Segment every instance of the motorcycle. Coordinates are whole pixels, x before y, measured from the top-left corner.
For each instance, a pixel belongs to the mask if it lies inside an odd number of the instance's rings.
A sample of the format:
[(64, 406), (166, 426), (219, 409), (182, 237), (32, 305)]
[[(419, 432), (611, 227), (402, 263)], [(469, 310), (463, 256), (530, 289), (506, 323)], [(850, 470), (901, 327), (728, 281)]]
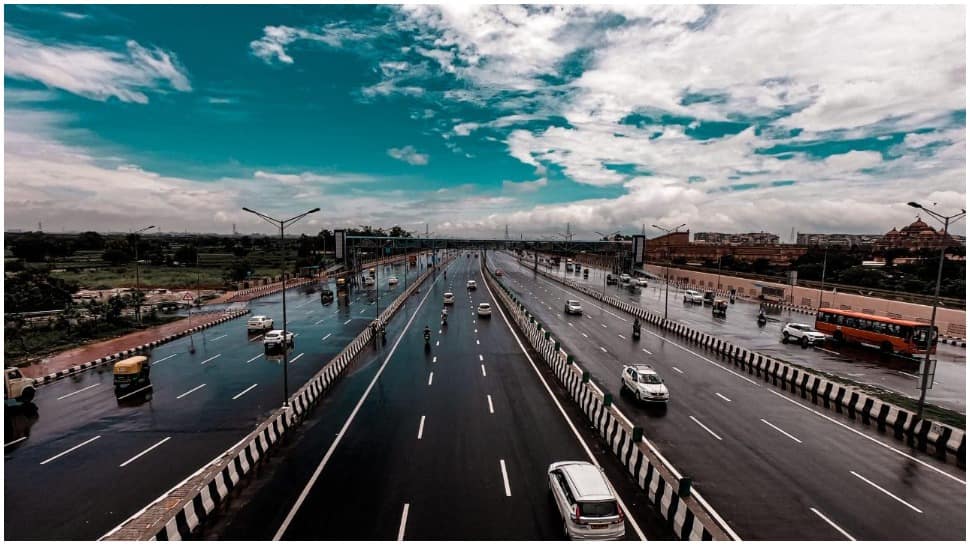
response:
[(758, 326), (761, 327), (765, 326), (767, 322), (767, 320), (766, 316), (762, 313), (758, 315), (757, 320)]
[(425, 330), (424, 335), (425, 346), (425, 350), (430, 350), (430, 345), (431, 335), (430, 330)]
[(448, 314), (446, 309), (443, 309), (441, 315), (441, 319), (442, 325), (447, 325), (447, 320)]
[(634, 323), (633, 328), (633, 339), (635, 340), (639, 340), (641, 335), (641, 326), (639, 322), (640, 321), (638, 321)]

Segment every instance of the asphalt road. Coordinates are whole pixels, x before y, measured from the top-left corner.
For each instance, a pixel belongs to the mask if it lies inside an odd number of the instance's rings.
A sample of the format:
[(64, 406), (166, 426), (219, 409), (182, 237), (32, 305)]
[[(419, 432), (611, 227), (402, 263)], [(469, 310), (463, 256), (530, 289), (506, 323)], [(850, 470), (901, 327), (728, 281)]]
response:
[[(281, 363), (264, 357), (261, 336), (246, 334), (246, 316), (158, 347), (151, 352), (151, 389), (122, 400), (115, 398), (110, 365), (41, 387), (32, 404), (22, 406), (9, 402), (5, 408), (5, 537), (9, 539), (96, 539), (248, 434), (263, 418), (283, 402)], [(335, 302), (323, 306), (318, 292), (297, 288), (287, 290), (288, 329), (297, 334), (288, 369), (290, 394), (303, 384), (375, 318), (377, 311), (377, 292), (357, 289), (350, 293), (349, 307)], [(281, 328), (281, 293), (249, 302), (253, 314), (269, 314)], [(404, 289), (403, 266), (397, 266), (395, 272), (402, 282), (389, 288), (386, 282), (391, 266), (379, 271), (381, 309)], [(196, 354), (187, 352), (194, 340)], [(409, 281), (422, 271), (410, 271)]]
[[(497, 310), (490, 318), (480, 318), (475, 311), (479, 302), (495, 303), (481, 278), (478, 259), (461, 257), (449, 266), (447, 280), (440, 276), (402, 334), (389, 339), (381, 358), (358, 367), (335, 388), (294, 440), (262, 470), (263, 474), (203, 536), (207, 539), (394, 539), (425, 540), (448, 539), (562, 539), (562, 523), (548, 495), (547, 465), (558, 460), (590, 458), (583, 441), (605, 468), (637, 525), (649, 538), (672, 538), (612, 457), (599, 448), (584, 424), (573, 430)], [(457, 295), (446, 326), (439, 324), (442, 295), (449, 290)], [(433, 328), (431, 346), (426, 350), (421, 333), (426, 324)], [(578, 410), (562, 400), (566, 415), (577, 423)], [(467, 279), (478, 280), (475, 292), (464, 289)], [(638, 537), (628, 517), (627, 539)], [(555, 386), (557, 400), (566, 394)], [(549, 382), (552, 374), (539, 372)]]
[[(729, 306), (726, 318), (713, 318), (710, 306), (683, 303), (683, 290), (671, 287), (667, 307), (669, 318), (744, 347), (809, 368), (831, 373), (847, 379), (891, 390), (914, 399), (918, 398), (918, 362), (909, 358), (882, 355), (878, 350), (862, 347), (827, 345), (823, 347), (804, 349), (797, 345), (781, 343), (781, 330), (787, 322), (814, 324), (814, 316), (786, 310), (769, 313), (769, 322), (760, 329), (756, 322), (759, 304), (738, 299), (735, 304)], [(937, 368), (934, 386), (928, 391), (927, 401), (939, 406), (966, 414), (966, 349), (940, 343), (936, 354)], [(650, 285), (633, 295), (624, 286), (605, 286), (606, 293), (663, 315), (665, 306), (665, 288), (661, 282), (650, 280)], [(597, 289), (604, 289), (604, 270), (592, 267), (589, 278), (566, 272), (564, 261), (558, 271), (554, 268), (543, 268), (546, 272), (559, 274), (576, 282), (585, 283)]]
[[(939, 462), (865, 426), (818, 410), (801, 400), (735, 372), (733, 367), (699, 348), (687, 346), (646, 326), (639, 342), (631, 340), (632, 318), (522, 267), (511, 256), (490, 254), (490, 260), (505, 271), (504, 283), (517, 292), (524, 303), (605, 390), (620, 394), (620, 369), (626, 363), (649, 363), (662, 375), (672, 395), (667, 409), (640, 405), (628, 395), (617, 395), (617, 402), (626, 415), (645, 428), (645, 435), (683, 474), (692, 476), (696, 487), (742, 538), (749, 539), (897, 539), (965, 539), (965, 472)], [(585, 312), (582, 317), (563, 315), (566, 298), (581, 300)]]

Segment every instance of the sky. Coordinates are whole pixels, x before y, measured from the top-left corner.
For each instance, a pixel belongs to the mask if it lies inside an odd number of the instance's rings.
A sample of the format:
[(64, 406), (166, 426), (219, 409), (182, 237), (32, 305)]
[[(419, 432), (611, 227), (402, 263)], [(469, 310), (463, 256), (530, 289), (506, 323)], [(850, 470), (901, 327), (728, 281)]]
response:
[(660, 234), (652, 225), (724, 232), (769, 231), (788, 241), (792, 232), (880, 233), (912, 223), (917, 212), (904, 203), (915, 200), (949, 214), (966, 206), (966, 22), (964, 6), (329, 6), (67, 6), (7, 4), (4, 8), (4, 222), (9, 229), (127, 231), (154, 224), (164, 231), (270, 233), (272, 227), (241, 209), (245, 206), (283, 219), (317, 206), (322, 210), (290, 228), (292, 234), (362, 225), (402, 227), (443, 236), (505, 237), (554, 237), (569, 230), (582, 240), (610, 232)]

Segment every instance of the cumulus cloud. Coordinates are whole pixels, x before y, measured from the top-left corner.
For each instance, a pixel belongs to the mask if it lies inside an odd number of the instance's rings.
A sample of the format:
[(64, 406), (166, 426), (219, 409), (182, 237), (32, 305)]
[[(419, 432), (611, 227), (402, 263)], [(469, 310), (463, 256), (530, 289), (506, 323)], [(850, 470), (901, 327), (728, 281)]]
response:
[(535, 192), (549, 184), (546, 178), (541, 178), (533, 181), (517, 182), (506, 180), (502, 182), (503, 191), (514, 193), (530, 193)]
[(145, 104), (149, 101), (147, 92), (169, 89), (185, 92), (193, 90), (188, 75), (173, 53), (152, 47), (146, 47), (133, 40), (126, 41), (124, 51), (114, 51), (85, 45), (47, 44), (8, 29), (4, 39), (5, 76), (16, 79), (37, 81), (49, 87), (61, 89), (91, 99), (103, 101), (113, 98), (126, 102)]
[(401, 148), (391, 148), (387, 150), (388, 155), (393, 158), (407, 163), (413, 165), (426, 165), (429, 160), (428, 154), (419, 153), (412, 145), (408, 145)]

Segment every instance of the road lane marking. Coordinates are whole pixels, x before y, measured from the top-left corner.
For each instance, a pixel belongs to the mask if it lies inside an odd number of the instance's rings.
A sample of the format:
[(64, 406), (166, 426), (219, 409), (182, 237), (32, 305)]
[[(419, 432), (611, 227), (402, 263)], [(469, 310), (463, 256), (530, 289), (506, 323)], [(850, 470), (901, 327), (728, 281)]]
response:
[(433, 381), (433, 372), (429, 373), (428, 386), (431, 386)]
[(404, 503), (403, 510), (401, 520), (397, 537), (397, 541), (403, 541), (404, 537), (407, 520), (409, 509), (409, 503)]
[(295, 357), (291, 360), (290, 359), (290, 364), (294, 363), (304, 355), (304, 353), (301, 353)]
[(322, 337), (321, 341), (325, 341), (326, 340), (333, 335), (331, 334), (333, 333), (328, 333), (326, 336)]
[(246, 363), (250, 363), (264, 355), (261, 353), (248, 360), (247, 361)]
[(567, 320), (568, 325), (571, 327), (575, 327), (572, 322), (568, 322)]
[(887, 495), (906, 506), (918, 513), (922, 514), (923, 511), (902, 499), (880, 486), (868, 479), (855, 472), (850, 470), (850, 473)]
[(417, 437), (418, 440), (422, 439), (426, 416), (422, 415), (419, 426)]
[(436, 363), (437, 360), (437, 356), (433, 356), (433, 358), (432, 363)]
[(474, 330), (474, 334), (475, 332), (477, 335), (478, 331), (476, 327)]
[(318, 319), (315, 323), (314, 321), (314, 325), (317, 325), (324, 321), (327, 318), (323, 318), (319, 320)]
[(200, 385), (176, 397), (176, 399), (180, 399), (202, 388), (206, 386), (206, 384), (204, 383)]
[(28, 436), (24, 436), (20, 438), (12, 441), (5, 444), (4, 447), (5, 448), (25, 440), (29, 437)]
[(710, 434), (720, 441), (723, 439), (719, 436), (693, 416), (688, 417), (705, 430)]
[(484, 361), (483, 356), (484, 355), (479, 354), (479, 357), (480, 361)]
[(481, 365), (481, 369), (483, 376), (483, 377), (487, 376), (486, 371), (484, 364)]
[(151, 365), (156, 365), (164, 361), (179, 355), (180, 354), (172, 354), (161, 359), (151, 362)]
[(257, 335), (254, 337), (248, 340), (248, 342), (253, 342), (259, 339), (265, 335), (261, 333), (262, 334)]
[(249, 387), (232, 397), (232, 400), (235, 400), (241, 397), (250, 391), (257, 386), (256, 382)]
[(585, 337), (583, 338), (588, 338), (588, 335), (586, 333), (582, 332), (582, 335)]
[(625, 337), (621, 334), (617, 334), (618, 337), (625, 340), (627, 338)]
[(44, 465), (71, 452), (88, 444), (96, 440), (101, 438), (101, 434), (94, 437), (83, 442), (60, 453), (39, 463), (40, 465)]
[(141, 392), (142, 391), (152, 388), (152, 387), (151, 383), (147, 385), (126, 394), (118, 397), (119, 398), (116, 399), (121, 400)]
[(440, 343), (441, 342), (436, 340), (435, 345), (437, 348), (439, 345)]
[(901, 371), (895, 371), (898, 373), (902, 375), (910, 377), (915, 379), (919, 379), (920, 377), (916, 375), (909, 373), (908, 373)]
[(642, 351), (649, 355), (654, 355), (650, 351), (644, 348), (643, 347)]
[(480, 345), (480, 342), (477, 338), (476, 341), (476, 345)]
[(94, 384), (89, 386), (73, 392), (69, 393), (57, 398), (57, 400), (60, 400), (65, 399), (85, 391), (95, 387), (99, 386), (99, 384)]
[(810, 510), (839, 532), (849, 540), (852, 541), (856, 541), (856, 539), (816, 509), (813, 506)]
[(646, 332), (673, 345), (687, 352), (704, 361), (721, 369), (758, 387), (760, 387), (758, 383), (742, 375), (695, 352), (673, 341), (651, 331)]
[(360, 312), (360, 314), (362, 314), (366, 312), (367, 311), (366, 307), (364, 310), (363, 308)]
[(494, 409), (492, 399), (490, 395), (487, 395), (488, 404), (489, 406), (489, 410), (490, 414), (494, 414)]
[(718, 392), (717, 392), (714, 394), (727, 402), (731, 402), (731, 400), (725, 396)]
[(608, 351), (604, 348), (605, 347), (600, 346), (599, 348), (605, 353)]
[(439, 330), (439, 335), (443, 334), (442, 333), (442, 331), (440, 328)]
[(502, 475), (505, 491), (506, 496), (509, 497), (511, 496), (511, 491), (505, 463), (504, 459), (500, 459), (500, 467)]
[(887, 444), (866, 435), (813, 409), (786, 397), (772, 390), (767, 391), (781, 398), (805, 409), (833, 423), (838, 425), (851, 432), (870, 441), (902, 456), (955, 481), (966, 486), (966, 482), (919, 459), (905, 453)]
[(119, 467), (124, 467), (161, 445), (168, 441), (172, 437), (168, 436), (151, 446), (119, 465)]
[(213, 342), (225, 337), (229, 335), (227, 334), (222, 334), (224, 335), (210, 339), (210, 342)]
[(352, 318), (344, 322), (344, 326), (345, 325), (349, 324), (352, 320)]
[(200, 365), (203, 365), (221, 356), (221, 353), (200, 362)]
[(605, 324), (601, 323), (601, 326), (604, 328), (606, 328), (609, 327)]
[(777, 431), (785, 435), (801, 445), (802, 441), (773, 424), (764, 419), (759, 419), (764, 423), (771, 427)]

